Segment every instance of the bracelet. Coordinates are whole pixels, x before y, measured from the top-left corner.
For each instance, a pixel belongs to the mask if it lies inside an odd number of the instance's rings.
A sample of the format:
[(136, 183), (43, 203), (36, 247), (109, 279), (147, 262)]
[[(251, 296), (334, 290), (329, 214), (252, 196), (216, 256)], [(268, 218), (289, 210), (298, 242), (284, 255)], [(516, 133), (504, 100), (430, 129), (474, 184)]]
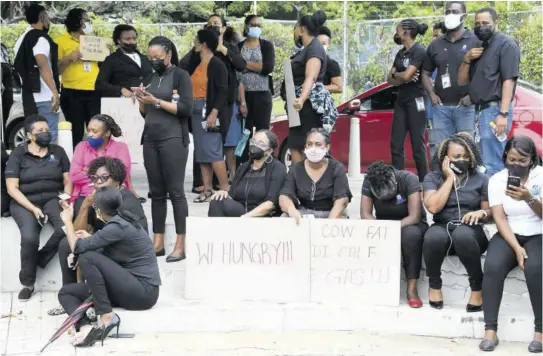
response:
[(469, 61), (463, 60), (463, 63), (469, 65), (472, 63)]
[(154, 104), (155, 108), (160, 109), (161, 107), (161, 100), (159, 99), (155, 105)]
[(527, 201), (527, 203), (530, 207), (532, 205), (536, 202), (536, 198), (532, 197), (531, 199)]

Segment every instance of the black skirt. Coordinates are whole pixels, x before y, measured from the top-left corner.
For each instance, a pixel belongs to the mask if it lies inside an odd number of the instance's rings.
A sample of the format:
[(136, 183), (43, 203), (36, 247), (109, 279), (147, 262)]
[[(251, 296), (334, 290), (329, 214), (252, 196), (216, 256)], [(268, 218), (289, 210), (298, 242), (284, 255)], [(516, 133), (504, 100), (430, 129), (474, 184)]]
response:
[(299, 113), (301, 125), (296, 127), (289, 128), (288, 145), (289, 148), (298, 150), (303, 151), (305, 145), (306, 139), (307, 134), (314, 128), (323, 128), (321, 117), (322, 115), (314, 111), (312, 107), (311, 103), (309, 99), (307, 99)]

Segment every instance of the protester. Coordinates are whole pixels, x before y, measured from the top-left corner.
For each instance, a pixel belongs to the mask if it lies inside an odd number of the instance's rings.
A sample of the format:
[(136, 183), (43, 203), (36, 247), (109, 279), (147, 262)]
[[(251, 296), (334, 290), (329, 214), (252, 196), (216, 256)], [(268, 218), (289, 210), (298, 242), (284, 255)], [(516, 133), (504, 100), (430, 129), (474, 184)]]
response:
[[(368, 167), (362, 188), (362, 196), (360, 208), (361, 214), (361, 219), (372, 220), (393, 220), (401, 222), (401, 244), (402, 258), (407, 281), (407, 297), (409, 306), (413, 308), (421, 308), (422, 304), (417, 289), (417, 281), (420, 275), (422, 260), (422, 251), (423, 237), (428, 228), (426, 221), (426, 214), (422, 206), (421, 197), (421, 187), (417, 176), (407, 171), (400, 171), (380, 161), (372, 164)], [(373, 213), (375, 208), (375, 216)]]
[[(498, 344), (497, 331), (499, 310), (502, 298), (505, 278), (510, 271), (518, 265), (523, 269), (535, 319), (535, 336), (528, 349), (534, 353), (542, 353), (542, 222), (542, 185), (543, 170), (535, 143), (528, 136), (514, 136), (507, 142), (503, 156), (503, 163), (507, 168), (494, 175), (489, 181), (489, 201), (498, 230), (490, 241), (484, 267), (483, 290), (483, 307), (485, 323), (485, 335), (479, 347), (484, 351), (493, 351)], [(519, 186), (511, 184), (510, 177), (520, 178)]]
[[(247, 63), (245, 71), (241, 74), (240, 93), (240, 113), (246, 119), (244, 127), (250, 131), (250, 138), (253, 134), (253, 127), (256, 131), (269, 130), (273, 103), (273, 81), (271, 76), (275, 66), (275, 49), (272, 43), (262, 38), (262, 25), (258, 15), (252, 14), (246, 17), (244, 23), (244, 32), (245, 40), (238, 45), (242, 56)], [(247, 149), (242, 161), (249, 160), (249, 153)]]
[(482, 43), (480, 47), (473, 48), (465, 54), (458, 76), (458, 82), (460, 86), (469, 84), (469, 94), (471, 102), (475, 105), (475, 109), (478, 119), (477, 126), (484, 163), (487, 169), (487, 173), (490, 177), (504, 168), (501, 158), (506, 144), (505, 139), (500, 137), (507, 135), (511, 128), (513, 117), (512, 103), (519, 74), (520, 58), (520, 47), (514, 39), (498, 31), (498, 16), (495, 10), (491, 8), (484, 8), (476, 12), (474, 33)]
[[(92, 181), (96, 190), (105, 187), (114, 187), (120, 190), (122, 198), (122, 204), (121, 209), (130, 213), (144, 230), (148, 232), (148, 223), (143, 209), (136, 197), (130, 190), (123, 186), (123, 182), (126, 181), (127, 173), (124, 163), (118, 159), (109, 157), (100, 157), (92, 161), (88, 167), (88, 172), (89, 180)], [(85, 197), (79, 204), (79, 210), (76, 203), (74, 210), (75, 215), (74, 226), (75, 231), (83, 230), (91, 234), (95, 233), (104, 227), (104, 222), (97, 217), (94, 204), (95, 202), (95, 189), (91, 194)], [(83, 276), (77, 275), (76, 271), (68, 266), (68, 257), (72, 252), (65, 237), (60, 243), (58, 248), (60, 265), (62, 274), (62, 284), (66, 285), (83, 281)], [(60, 306), (48, 310), (48, 315), (57, 315), (64, 314), (65, 310)], [(61, 204), (63, 209), (67, 209), (69, 205), (66, 201)]]
[[(45, 8), (37, 3), (33, 3), (25, 10), (25, 17), (30, 26), (17, 40), (14, 47), (15, 59), (15, 68), (22, 80), (22, 98), (25, 117), (34, 114), (38, 114), (46, 118), (50, 129), (53, 143), (57, 143), (59, 115), (58, 111), (60, 103), (59, 94), (60, 85), (58, 67), (58, 47), (48, 34), (51, 23)], [(4, 116), (4, 122), (8, 117)]]
[(347, 217), (345, 210), (352, 197), (343, 164), (329, 156), (330, 144), (330, 138), (327, 130), (321, 129), (313, 129), (308, 133), (304, 152), (306, 160), (292, 165), (280, 194), (279, 203), (282, 211), (287, 215), (296, 219), (297, 223), (303, 215), (312, 215), (316, 218), (325, 218), (334, 219)]
[(130, 88), (140, 86), (147, 77), (152, 74), (152, 69), (148, 58), (140, 53), (137, 48), (137, 42), (138, 34), (135, 28), (129, 25), (121, 24), (116, 26), (113, 32), (113, 43), (118, 46), (118, 50), (108, 56), (100, 66), (100, 71), (96, 80), (95, 89), (100, 92), (102, 97), (121, 97), (132, 98), (134, 95)]
[[(318, 10), (312, 16), (306, 15), (300, 18), (294, 29), (294, 41), (299, 46), (303, 46), (303, 49), (296, 53), (291, 59), (291, 64), (296, 98), (293, 102), (294, 109), (299, 111), (300, 125), (289, 128), (288, 143), (293, 163), (302, 162), (304, 157), (302, 152), (306, 141), (307, 134), (314, 128), (324, 128), (330, 132), (337, 118), (337, 111), (330, 94), (323, 84), (324, 77), (327, 66), (327, 55), (322, 45), (316, 37), (318, 33), (318, 29), (322, 27), (326, 21), (326, 15), (322, 10)], [(282, 96), (286, 101), (285, 83), (282, 85)]]
[(80, 8), (74, 8), (68, 12), (65, 22), (67, 32), (55, 40), (58, 45), (59, 73), (62, 80), (61, 107), (66, 120), (72, 123), (72, 134), (74, 148), (83, 139), (84, 133), (84, 127), (86, 127), (92, 117), (100, 113), (101, 105), (100, 101), (101, 97), (100, 92), (95, 91), (95, 84), (99, 69), (98, 63), (93, 61), (84, 61), (80, 49), (80, 35), (91, 35), (93, 31), (91, 21), (86, 11)]
[(95, 188), (88, 174), (89, 165), (98, 157), (110, 157), (117, 158), (123, 162), (127, 173), (124, 185), (130, 189), (130, 186), (128, 178), (131, 170), (131, 160), (128, 147), (125, 143), (113, 140), (112, 137), (119, 137), (123, 135), (121, 129), (110, 115), (102, 114), (93, 116), (89, 123), (87, 131), (88, 139), (79, 143), (75, 149), (71, 164), (70, 173), (70, 178), (74, 186), (72, 198), (75, 202), (75, 213), (78, 213), (80, 204), (85, 198), (92, 194)]
[(398, 24), (394, 38), (395, 44), (403, 46), (396, 55), (393, 66), (387, 76), (387, 82), (391, 85), (399, 87), (398, 95), (394, 109), (394, 115), (391, 136), (391, 146), (392, 165), (399, 170), (403, 170), (405, 166), (404, 144), (406, 134), (409, 132), (413, 155), (420, 183), (422, 182), (428, 170), (427, 155), (425, 144), (426, 119), (425, 94), (420, 74), (426, 55), (425, 47), (414, 41), (418, 35), (424, 35), (428, 28), (426, 24), (420, 24), (412, 19), (405, 19)]
[(229, 191), (218, 191), (211, 198), (208, 215), (212, 217), (265, 217), (274, 215), (278, 205), (279, 192), (286, 177), (286, 168), (281, 162), (273, 157), (273, 153), (278, 145), (277, 135), (268, 130), (257, 131), (249, 145), (250, 161), (243, 164), (239, 167)]
[(434, 24), (433, 29), (433, 35), (432, 33), (433, 40), (434, 40), (438, 38), (447, 33), (447, 30), (445, 26), (444, 22), (438, 22)]
[(74, 346), (91, 346), (99, 340), (103, 341), (114, 328), (119, 329), (121, 318), (111, 310), (113, 305), (130, 310), (147, 310), (154, 306), (158, 298), (161, 281), (156, 258), (152, 244), (147, 233), (130, 213), (122, 209), (123, 201), (121, 192), (115, 187), (104, 187), (96, 192), (95, 203), (97, 216), (107, 224), (102, 229), (92, 235), (84, 231), (76, 231), (72, 222), (74, 211), (71, 205), (60, 214), (66, 227), (66, 233), (69, 246), (77, 258), (77, 263), (86, 279), (86, 283), (74, 283), (63, 286), (58, 295), (59, 302), (70, 315), (92, 294), (95, 311), (101, 322), (101, 326), (91, 326), (88, 318), (85, 314), (75, 326), (78, 330), (74, 338)]
[[(323, 79), (323, 83), (330, 93), (343, 93), (343, 83), (341, 75), (341, 70), (340, 66), (338, 62), (332, 59), (327, 55), (327, 62), (326, 71)], [(329, 49), (331, 42), (331, 32), (329, 28), (323, 25), (318, 31), (318, 39), (327, 53)]]
[[(475, 128), (475, 108), (472, 104), (468, 95), (469, 87), (458, 85), (458, 71), (466, 53), (473, 48), (480, 46), (480, 41), (472, 32), (464, 27), (464, 22), (467, 17), (466, 8), (464, 2), (453, 1), (447, 4), (445, 12), (444, 25), (447, 30), (447, 34), (432, 41), (427, 50), (428, 59), (425, 63), (422, 78), (424, 86), (432, 104), (433, 113), (432, 120), (433, 125), (430, 136), (431, 140), (430, 145), (434, 149), (445, 139), (456, 133), (463, 131), (473, 135)], [(435, 70), (437, 70), (437, 79), (434, 83), (430, 77)]]
[(200, 164), (204, 189), (194, 201), (198, 203), (209, 202), (212, 194), (212, 188), (213, 172), (217, 175), (221, 190), (228, 190), (228, 179), (224, 159), (222, 135), (226, 134), (224, 127), (228, 128), (231, 116), (228, 110), (227, 94), (228, 86), (228, 73), (224, 64), (215, 54), (218, 42), (218, 36), (210, 29), (199, 30), (195, 42), (194, 51), (200, 55), (199, 65), (190, 73), (193, 84), (193, 94), (194, 102), (191, 121), (194, 144), (194, 155), (196, 163)]
[[(428, 113), (427, 117), (429, 121), (429, 126), (427, 126), (431, 129), (429, 132), (429, 140), (430, 156), (432, 157), (435, 153), (438, 143), (436, 144), (433, 142), (436, 141), (433, 136), (434, 135), (433, 128), (433, 106), (430, 98), (428, 96), (426, 99), (426, 105)], [(434, 40), (446, 33), (445, 27), (442, 21), (437, 23), (433, 25), (433, 38)], [(431, 77), (432, 81), (432, 86), (434, 86), (435, 80), (437, 76), (437, 68), (433, 72)], [(431, 170), (435, 170), (435, 167), (431, 167)], [(423, 78), (423, 84), (424, 82), (424, 76)]]
[(172, 202), (177, 238), (174, 250), (167, 258), (165, 262), (177, 262), (185, 258), (184, 242), (186, 230), (186, 218), (188, 214), (188, 206), (184, 191), (184, 183), (189, 141), (188, 121), (192, 111), (192, 85), (188, 72), (176, 67), (178, 63), (177, 50), (170, 40), (162, 36), (158, 36), (149, 41), (148, 56), (155, 72), (145, 82), (145, 89), (133, 88), (140, 105), (140, 110), (145, 118), (143, 146), (144, 163), (148, 179), (152, 202), (151, 203), (155, 250), (158, 256), (165, 256), (164, 243), (165, 224), (167, 209), (167, 193)]
[(5, 170), (7, 162), (9, 158), (9, 154), (7, 152), (5, 147), (4, 142), (1, 142), (1, 166), (0, 164), (1, 172), (1, 180), (0, 193), (1, 191), (0, 201), (1, 205), (0, 216), (3, 217), (7, 214), (9, 215), (9, 208), (11, 199), (7, 191), (5, 175)]
[(14, 75), (19, 75), (13, 72), (13, 68), (11, 62), (9, 58), (9, 53), (7, 47), (2, 43), (0, 43), (0, 50), (1, 58), (0, 56), (1, 68), (1, 92), (2, 114), (2, 126), (3, 132), (6, 132), (6, 123), (9, 117), (10, 110), (13, 104)]
[(425, 233), (423, 245), (423, 255), (430, 287), (429, 296), (430, 306), (437, 309), (443, 309), (441, 270), (442, 264), (447, 254), (456, 254), (467, 270), (471, 291), (471, 295), (466, 308), (466, 312), (477, 312), (482, 310), (482, 300), (481, 291), (483, 276), (480, 258), (481, 254), (485, 252), (488, 242), (481, 223), (491, 218), (492, 214), (488, 204), (488, 177), (476, 170), (482, 161), (481, 154), (478, 147), (470, 136), (466, 134), (455, 134), (441, 143), (434, 158), (439, 163), (440, 171), (432, 171), (426, 177), (423, 184), (424, 196), (424, 203), (429, 213), (433, 214), (434, 223)]
[[(10, 155), (5, 171), (7, 191), (12, 199), (10, 206), (11, 213), (20, 230), (21, 236), (21, 270), (19, 276), (20, 281), (23, 287), (18, 296), (19, 300), (25, 301), (29, 299), (33, 293), (37, 266), (44, 268), (56, 253), (59, 242), (65, 235), (62, 229), (63, 224), (60, 218), (59, 191), (71, 195), (72, 191), (72, 184), (69, 178), (70, 162), (63, 148), (51, 143), (52, 137), (47, 121), (42, 115), (31, 115), (25, 119), (25, 130), (28, 142), (14, 149)], [(49, 221), (55, 230), (45, 245), (39, 250), (41, 227)]]

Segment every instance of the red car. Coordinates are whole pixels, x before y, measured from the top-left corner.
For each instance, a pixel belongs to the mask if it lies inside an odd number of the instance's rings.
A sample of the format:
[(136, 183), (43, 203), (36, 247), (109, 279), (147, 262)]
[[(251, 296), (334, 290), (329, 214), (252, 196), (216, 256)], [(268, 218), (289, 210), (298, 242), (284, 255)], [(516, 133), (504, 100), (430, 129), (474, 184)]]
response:
[[(355, 114), (360, 120), (360, 139), (361, 173), (365, 171), (372, 162), (382, 160), (390, 164), (391, 160), (390, 147), (390, 141), (393, 112), (398, 89), (388, 84), (384, 83), (360, 94), (337, 108), (340, 114), (331, 136), (331, 152), (334, 157), (343, 163), (346, 170), (348, 166), (349, 153), (350, 119)], [(528, 84), (519, 83), (515, 92), (513, 126), (509, 135), (525, 135), (531, 137), (535, 142), (540, 156), (542, 152), (542, 107), (543, 99), (542, 95), (528, 88)], [(288, 125), (288, 118), (284, 115), (272, 119), (272, 131), (278, 136), (280, 144), (276, 154), (287, 167), (291, 164), (289, 151), (287, 147)], [(409, 137), (407, 134), (405, 145), (406, 169), (416, 173)]]

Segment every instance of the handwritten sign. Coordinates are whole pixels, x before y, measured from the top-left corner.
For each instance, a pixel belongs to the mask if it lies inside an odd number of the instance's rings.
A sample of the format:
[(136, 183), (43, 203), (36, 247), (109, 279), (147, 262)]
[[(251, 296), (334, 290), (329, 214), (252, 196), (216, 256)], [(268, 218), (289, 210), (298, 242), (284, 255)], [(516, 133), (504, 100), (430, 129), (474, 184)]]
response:
[(121, 128), (123, 135), (124, 136), (114, 139), (126, 143), (129, 148), (131, 159), (133, 163), (143, 164), (143, 146), (141, 146), (141, 138), (145, 122), (140, 113), (138, 102), (134, 103), (131, 98), (101, 98), (101, 113), (110, 115)]
[(108, 44), (111, 43), (110, 39), (100, 37), (92, 36), (80, 36), (80, 51), (83, 57), (83, 61), (95, 61), (100, 62), (104, 61), (106, 57), (111, 53), (108, 48)]
[(293, 103), (296, 98), (292, 71), (290, 59), (286, 58), (283, 63), (286, 96), (287, 114), (289, 122), (289, 127), (296, 127), (301, 125), (301, 123), (298, 111), (293, 107)]
[(311, 301), (318, 302), (332, 302), (376, 305), (399, 306), (400, 280), (401, 248), (400, 222), (391, 221), (363, 220), (336, 220), (314, 219), (310, 223), (311, 243)]
[(298, 227), (292, 219), (251, 218), (242, 220), (234, 218), (208, 218), (188, 217), (187, 222), (187, 258), (186, 262), (185, 295), (187, 299), (229, 301), (240, 301), (244, 300), (286, 302), (305, 301), (309, 300), (310, 283), (309, 254), (309, 220), (302, 221)]

